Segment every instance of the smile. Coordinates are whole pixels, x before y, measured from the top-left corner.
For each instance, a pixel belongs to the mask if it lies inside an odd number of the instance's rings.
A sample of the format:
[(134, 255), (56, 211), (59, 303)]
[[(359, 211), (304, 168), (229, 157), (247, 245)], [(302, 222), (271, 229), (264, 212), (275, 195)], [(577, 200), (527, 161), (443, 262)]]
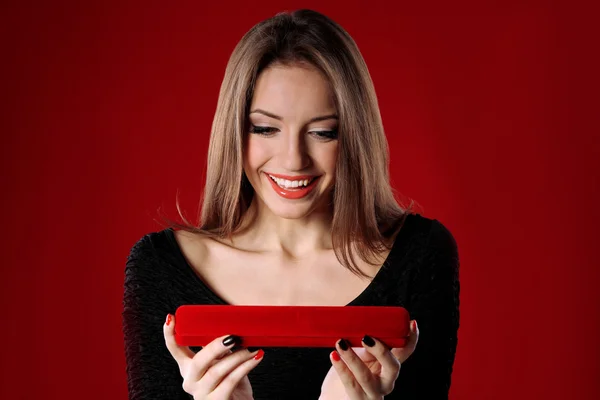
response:
[(270, 174), (266, 174), (271, 185), (277, 194), (282, 197), (288, 199), (298, 199), (307, 196), (316, 186), (316, 184), (320, 178), (320, 176), (299, 176), (295, 177)]

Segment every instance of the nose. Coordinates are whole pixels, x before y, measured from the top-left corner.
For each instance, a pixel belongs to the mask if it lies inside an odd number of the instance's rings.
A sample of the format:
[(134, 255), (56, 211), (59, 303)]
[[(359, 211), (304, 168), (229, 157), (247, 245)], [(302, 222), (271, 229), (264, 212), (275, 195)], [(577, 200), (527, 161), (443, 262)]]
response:
[(306, 146), (304, 135), (300, 132), (289, 133), (291, 134), (285, 135), (286, 138), (283, 142), (283, 148), (281, 154), (284, 168), (290, 171), (300, 171), (306, 169), (310, 162), (310, 158)]

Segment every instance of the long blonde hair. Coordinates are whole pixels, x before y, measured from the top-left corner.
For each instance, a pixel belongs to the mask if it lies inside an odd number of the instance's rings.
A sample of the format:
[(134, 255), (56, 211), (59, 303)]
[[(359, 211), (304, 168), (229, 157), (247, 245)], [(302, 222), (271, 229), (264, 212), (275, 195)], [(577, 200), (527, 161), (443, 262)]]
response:
[(389, 179), (389, 152), (373, 84), (365, 62), (355, 42), (341, 26), (324, 15), (312, 10), (298, 10), (290, 13), (280, 13), (255, 25), (242, 38), (235, 48), (227, 65), (212, 126), (208, 152), (206, 182), (202, 198), (202, 206), (198, 224), (192, 224), (183, 216), (177, 201), (177, 208), (183, 224), (168, 220), (169, 226), (212, 237), (229, 238), (241, 230), (242, 220), (254, 196), (254, 191), (243, 170), (243, 148), (249, 127), (248, 114), (256, 80), (262, 70), (275, 63), (283, 64), (308, 63), (320, 70), (328, 80), (333, 91), (339, 117), (338, 156), (333, 197), (332, 241), (335, 253), (340, 263), (357, 275), (369, 278), (355, 263), (353, 246), (364, 261), (374, 265), (378, 253), (393, 246), (392, 239), (400, 229), (413, 204), (406, 208), (401, 207), (396, 200)]

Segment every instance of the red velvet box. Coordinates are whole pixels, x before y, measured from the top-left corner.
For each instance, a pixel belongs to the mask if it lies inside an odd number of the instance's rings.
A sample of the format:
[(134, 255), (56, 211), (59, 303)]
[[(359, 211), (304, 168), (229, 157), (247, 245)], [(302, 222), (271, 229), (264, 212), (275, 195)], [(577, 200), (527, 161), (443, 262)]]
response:
[(242, 346), (251, 347), (334, 347), (337, 340), (344, 337), (352, 347), (362, 347), (361, 340), (366, 334), (378, 339), (390, 347), (401, 347), (405, 345), (410, 332), (410, 318), (407, 309), (400, 307), (358, 306), (243, 306), (221, 305), (183, 305), (176, 310), (175, 338), (178, 344), (189, 346), (204, 346), (216, 338), (225, 335), (235, 335), (242, 338)]

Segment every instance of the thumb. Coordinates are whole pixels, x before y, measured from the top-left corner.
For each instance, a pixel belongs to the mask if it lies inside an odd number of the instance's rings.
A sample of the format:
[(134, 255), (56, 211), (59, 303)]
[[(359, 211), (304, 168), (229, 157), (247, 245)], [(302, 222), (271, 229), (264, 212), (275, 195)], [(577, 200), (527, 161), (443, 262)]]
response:
[(412, 320), (410, 324), (410, 334), (406, 344), (404, 347), (397, 348), (393, 348), (391, 351), (394, 356), (402, 363), (408, 359), (410, 355), (414, 352), (418, 341), (419, 335), (419, 329), (416, 320)]
[(188, 359), (192, 358), (195, 354), (186, 346), (181, 346), (176, 342), (175, 337), (175, 316), (171, 314), (168, 314), (165, 322), (163, 325), (163, 330), (165, 341), (166, 346), (169, 351), (175, 360), (181, 365)]

